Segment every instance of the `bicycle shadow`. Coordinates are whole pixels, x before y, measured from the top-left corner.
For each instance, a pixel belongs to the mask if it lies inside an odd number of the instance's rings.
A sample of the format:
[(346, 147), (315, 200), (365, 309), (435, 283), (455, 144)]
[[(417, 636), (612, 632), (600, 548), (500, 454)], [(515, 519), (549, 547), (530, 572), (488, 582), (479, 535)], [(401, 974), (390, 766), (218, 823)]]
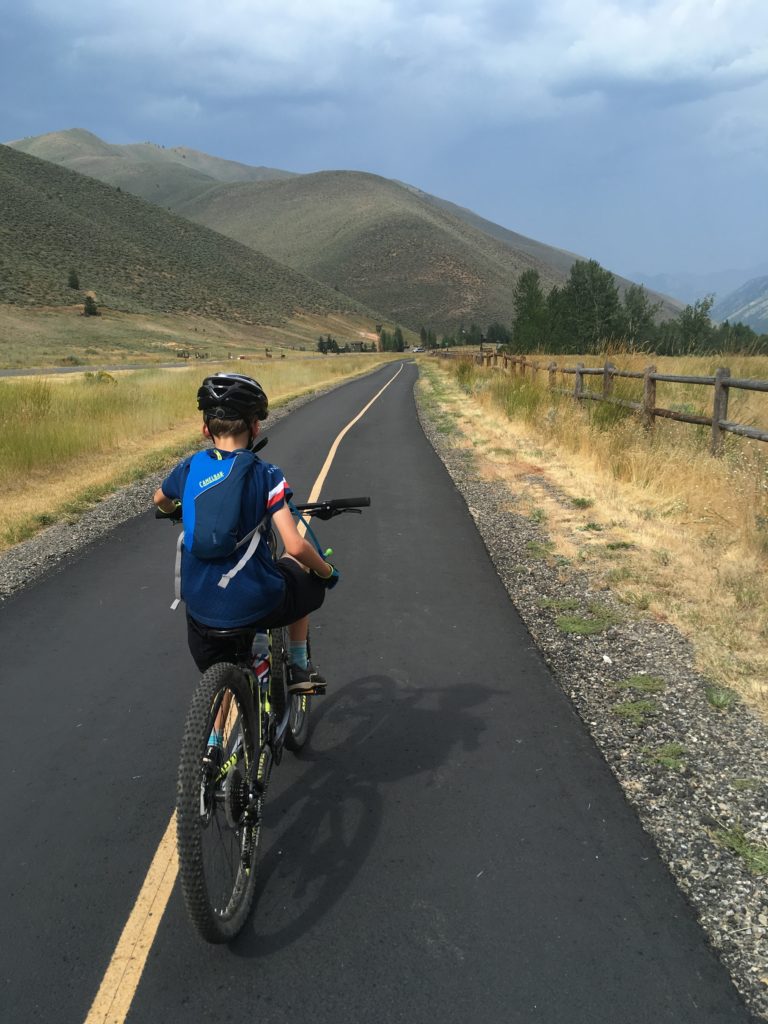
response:
[(354, 681), (313, 707), (314, 728), (310, 741), (300, 756), (301, 774), (283, 790), (268, 795), (255, 907), (248, 924), (229, 947), (236, 956), (265, 957), (293, 943), (327, 913), (344, 893), (365, 862), (379, 833), (386, 799), (382, 788), (403, 778), (429, 772), (439, 786), (439, 770), (456, 751), (472, 751), (478, 748), (485, 725), (483, 717), (470, 712), (498, 691), (478, 685), (460, 684), (441, 689), (408, 686), (386, 675), (372, 675)]

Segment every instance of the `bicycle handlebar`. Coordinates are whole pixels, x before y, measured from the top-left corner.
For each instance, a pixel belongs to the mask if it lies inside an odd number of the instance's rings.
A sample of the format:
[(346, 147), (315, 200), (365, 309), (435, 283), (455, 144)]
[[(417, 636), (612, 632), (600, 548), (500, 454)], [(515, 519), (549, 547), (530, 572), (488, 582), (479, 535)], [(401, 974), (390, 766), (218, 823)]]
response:
[(363, 508), (371, 505), (370, 497), (356, 497), (358, 498), (335, 499), (329, 499), (325, 501), (303, 504), (296, 504), (292, 507), (308, 516), (316, 515), (320, 518), (327, 518), (336, 513), (351, 510), (358, 511)]

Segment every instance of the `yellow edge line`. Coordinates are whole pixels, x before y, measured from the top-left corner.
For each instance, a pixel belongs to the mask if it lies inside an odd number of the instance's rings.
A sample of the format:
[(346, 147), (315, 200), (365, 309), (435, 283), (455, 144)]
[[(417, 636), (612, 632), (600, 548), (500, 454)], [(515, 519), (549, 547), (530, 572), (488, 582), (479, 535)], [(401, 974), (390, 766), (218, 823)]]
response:
[(120, 1024), (125, 1021), (178, 872), (176, 845), (176, 824), (174, 815), (170, 820), (152, 861), (138, 897), (122, 933), (107, 970), (86, 1019), (86, 1024)]
[[(85, 1020), (85, 1024), (124, 1024), (140, 981), (151, 948), (178, 874), (175, 814), (170, 820), (152, 861), (139, 894), (121, 935), (99, 989)], [(338, 435), (314, 484), (308, 502), (316, 502), (342, 439), (401, 372), (403, 363), (397, 372)]]

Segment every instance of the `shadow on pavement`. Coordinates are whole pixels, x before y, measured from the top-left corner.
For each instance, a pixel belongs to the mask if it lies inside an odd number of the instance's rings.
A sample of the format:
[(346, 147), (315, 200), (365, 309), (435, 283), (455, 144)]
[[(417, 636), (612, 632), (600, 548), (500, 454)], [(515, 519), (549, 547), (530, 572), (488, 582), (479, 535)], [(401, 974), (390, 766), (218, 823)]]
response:
[(355, 681), (313, 707), (313, 735), (299, 758), (306, 767), (301, 776), (275, 798), (274, 792), (267, 798), (260, 879), (254, 910), (248, 924), (230, 949), (240, 957), (265, 957), (291, 944), (321, 919), (342, 896), (368, 857), (380, 829), (386, 800), (382, 788), (403, 778), (436, 771), (458, 749), (477, 750), (485, 725), (482, 717), (471, 713), (496, 691), (474, 684), (457, 684), (444, 689), (414, 687), (384, 675), (371, 675)]

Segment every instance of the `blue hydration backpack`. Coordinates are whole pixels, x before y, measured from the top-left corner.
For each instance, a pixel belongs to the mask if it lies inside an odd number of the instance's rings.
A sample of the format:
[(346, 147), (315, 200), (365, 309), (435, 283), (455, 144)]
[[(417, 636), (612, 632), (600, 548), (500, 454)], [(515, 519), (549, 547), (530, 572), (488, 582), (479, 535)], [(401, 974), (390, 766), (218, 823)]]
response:
[(257, 458), (253, 451), (239, 450), (230, 458), (223, 459), (217, 449), (198, 452), (192, 458), (182, 497), (182, 510), (184, 529), (178, 540), (175, 575), (176, 591), (173, 609), (180, 603), (180, 588), (182, 546), (197, 558), (208, 560), (228, 557), (245, 546), (243, 555), (230, 570), (224, 573), (218, 583), (219, 587), (226, 588), (231, 580), (251, 558), (259, 544), (266, 517), (249, 533), (238, 539), (244, 483)]

